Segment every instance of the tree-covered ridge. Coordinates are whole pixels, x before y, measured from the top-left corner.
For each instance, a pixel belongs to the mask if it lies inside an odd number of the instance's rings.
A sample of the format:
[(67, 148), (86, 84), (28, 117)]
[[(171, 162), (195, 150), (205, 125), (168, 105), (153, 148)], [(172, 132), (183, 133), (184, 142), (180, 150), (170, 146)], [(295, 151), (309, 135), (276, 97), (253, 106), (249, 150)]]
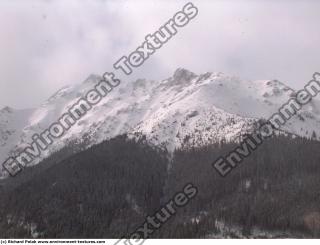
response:
[[(211, 165), (214, 160), (235, 147), (235, 143), (222, 143), (200, 148), (194, 148), (187, 150), (177, 150), (171, 158), (164, 152), (149, 146), (141, 141), (130, 140), (124, 135), (71, 155), (79, 149), (67, 149), (52, 156), (43, 163), (27, 171), (17, 179), (15, 185), (8, 181), (2, 183), (0, 218), (0, 234), (4, 237), (25, 238), (35, 236), (46, 238), (115, 238), (127, 236), (143, 223), (146, 216), (151, 215), (187, 183), (191, 182), (197, 187), (199, 192), (196, 198), (183, 208), (156, 232), (152, 237), (171, 238), (188, 238), (204, 237), (221, 232), (221, 223), (240, 227), (241, 235), (250, 236), (255, 228), (270, 231), (285, 231), (284, 236), (320, 236), (320, 165), (319, 142), (300, 138), (291, 138), (283, 136), (275, 137), (264, 142), (262, 146), (225, 178), (219, 176)], [(68, 158), (60, 157), (67, 152), (71, 154)]]

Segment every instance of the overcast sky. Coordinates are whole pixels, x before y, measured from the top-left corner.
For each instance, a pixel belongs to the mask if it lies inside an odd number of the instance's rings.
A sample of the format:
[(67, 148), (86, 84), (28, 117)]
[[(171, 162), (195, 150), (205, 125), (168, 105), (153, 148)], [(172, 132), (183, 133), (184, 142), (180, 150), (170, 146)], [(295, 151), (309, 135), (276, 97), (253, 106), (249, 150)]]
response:
[[(189, 1), (104, 1), (100, 0), (92, 1), (53, 0), (49, 1), (31, 0), (20, 1), (16, 0), (1, 0), (0, 5), (0, 109), (6, 105), (17, 108), (35, 107), (39, 105), (57, 90), (66, 85), (82, 82), (90, 73), (101, 74), (106, 71), (113, 71), (112, 64), (122, 56), (127, 55), (142, 43), (146, 34), (153, 33)], [(278, 79), (295, 88), (299, 88), (309, 81), (313, 73), (320, 70), (320, 13), (320, 1), (278, 0), (224, 0), (198, 1), (192, 1), (199, 9), (199, 15), (177, 33), (172, 39), (131, 75), (123, 78), (127, 83), (139, 77), (154, 79), (163, 79), (169, 76), (179, 67), (184, 67), (196, 73), (203, 73), (208, 71), (221, 72), (247, 79)]]

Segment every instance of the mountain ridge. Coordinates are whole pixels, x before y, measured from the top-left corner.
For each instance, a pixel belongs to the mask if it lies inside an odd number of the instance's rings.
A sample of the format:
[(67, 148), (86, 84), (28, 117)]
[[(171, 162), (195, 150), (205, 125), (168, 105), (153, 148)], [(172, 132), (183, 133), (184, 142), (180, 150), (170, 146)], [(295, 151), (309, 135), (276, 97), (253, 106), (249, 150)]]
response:
[[(241, 136), (253, 130), (253, 125), (261, 119), (267, 119), (295, 94), (295, 90), (277, 80), (264, 80), (252, 81), (244, 80), (218, 72), (209, 72), (198, 75), (183, 68), (178, 68), (171, 77), (160, 81), (138, 79), (130, 83), (123, 82), (85, 115), (67, 132), (44, 152), (33, 164), (37, 163), (71, 142), (82, 142), (86, 137), (90, 138), (88, 147), (121, 134), (127, 134), (131, 137), (136, 138), (144, 137), (151, 144), (161, 146), (171, 152), (178, 148), (189, 147), (195, 147), (222, 141), (235, 141)], [(18, 110), (5, 108), (0, 111), (0, 157), (2, 162), (10, 155), (16, 154), (31, 142), (33, 134), (42, 132), (60, 117), (64, 113), (83, 95), (99, 82), (101, 77), (97, 75), (90, 75), (84, 82), (74, 85), (61, 88), (36, 109)], [(303, 108), (281, 129), (286, 132), (303, 137), (312, 138), (314, 132), (319, 140), (320, 132), (320, 104), (318, 100), (314, 100)]]

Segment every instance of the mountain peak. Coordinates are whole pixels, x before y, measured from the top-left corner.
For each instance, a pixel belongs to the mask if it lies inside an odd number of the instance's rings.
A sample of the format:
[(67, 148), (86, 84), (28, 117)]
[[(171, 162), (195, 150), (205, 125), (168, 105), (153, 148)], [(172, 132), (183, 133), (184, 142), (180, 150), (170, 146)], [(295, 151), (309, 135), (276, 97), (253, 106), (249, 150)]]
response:
[[(248, 81), (222, 73), (210, 72), (198, 75), (180, 67), (170, 77), (159, 82), (151, 80), (141, 79), (124, 84), (123, 88), (114, 91), (81, 118), (78, 123), (64, 134), (63, 138), (52, 144), (34, 164), (53, 153), (74, 142), (80, 142), (88, 137), (88, 147), (119, 135), (124, 134), (137, 138), (144, 137), (150, 144), (164, 147), (170, 152), (183, 147), (200, 146), (215, 142), (228, 141), (235, 141), (242, 135), (252, 130), (256, 122), (260, 119), (267, 119), (291, 98), (292, 90), (277, 80), (266, 80)], [(16, 152), (24, 145), (31, 140), (33, 135), (42, 133), (56, 120), (64, 113), (82, 96), (90, 89), (94, 88), (94, 82), (100, 78), (96, 75), (90, 75), (83, 83), (65, 87), (56, 92), (52, 97), (38, 108), (27, 111), (14, 110), (9, 107), (3, 108), (0, 112), (0, 132), (16, 132), (0, 138), (0, 145), (6, 144), (6, 147), (0, 147), (0, 160), (4, 161), (6, 156)], [(291, 119), (289, 123), (282, 127), (283, 131), (304, 137), (311, 137), (314, 130), (320, 136), (320, 114), (318, 110), (320, 102), (315, 99), (310, 105), (300, 110), (298, 115)], [(2, 174), (0, 169), (0, 179)]]
[(174, 73), (173, 78), (174, 80), (179, 81), (186, 80), (184, 81), (189, 81), (197, 76), (196, 74), (186, 69), (182, 68), (178, 68)]
[(96, 74), (90, 74), (83, 82), (83, 84), (90, 83), (95, 83), (99, 81), (100, 81), (101, 78), (102, 77)]

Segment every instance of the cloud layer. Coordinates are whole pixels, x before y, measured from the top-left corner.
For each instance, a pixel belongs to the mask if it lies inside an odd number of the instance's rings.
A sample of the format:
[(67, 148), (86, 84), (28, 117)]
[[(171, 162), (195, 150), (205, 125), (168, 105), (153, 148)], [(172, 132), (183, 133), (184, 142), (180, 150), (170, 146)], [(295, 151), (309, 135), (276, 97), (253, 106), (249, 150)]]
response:
[[(21, 108), (37, 106), (62, 86), (81, 82), (91, 73), (101, 74), (113, 70), (112, 64), (123, 55), (127, 55), (142, 43), (146, 35), (155, 31), (183, 7), (187, 1), (66, 1), (59, 0), (45, 1), (30, 0), (24, 1), (4, 1), (0, 1), (0, 108), (6, 105)], [(320, 58), (320, 34), (318, 30), (320, 1), (277, 0), (234, 0), (198, 1), (192, 1), (199, 8), (199, 14), (173, 38), (130, 76), (121, 78), (128, 82), (140, 77), (155, 79), (164, 79), (178, 67), (184, 67), (198, 73), (210, 71), (218, 71), (248, 79), (278, 79), (286, 82), (294, 88), (299, 88), (309, 80), (313, 72), (319, 70)]]

